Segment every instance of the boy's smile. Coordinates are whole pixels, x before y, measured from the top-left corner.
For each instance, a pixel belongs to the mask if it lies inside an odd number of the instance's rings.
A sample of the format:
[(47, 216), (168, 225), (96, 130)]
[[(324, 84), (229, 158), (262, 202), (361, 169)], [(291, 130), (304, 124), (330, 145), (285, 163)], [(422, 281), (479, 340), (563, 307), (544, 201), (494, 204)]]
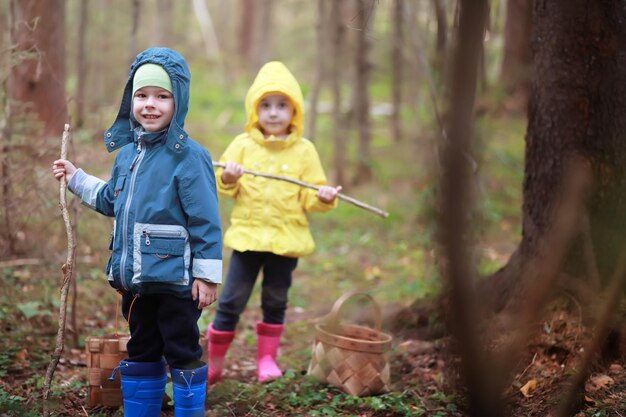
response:
[(160, 87), (150, 86), (139, 88), (135, 93), (133, 99), (133, 115), (139, 124), (140, 123), (147, 132), (156, 132), (165, 129), (171, 122), (174, 112), (174, 102), (173, 95), (168, 91)]
[(284, 136), (288, 135), (294, 111), (294, 107), (290, 99), (284, 95), (280, 94), (272, 94), (262, 98), (256, 108), (259, 124), (264, 135)]

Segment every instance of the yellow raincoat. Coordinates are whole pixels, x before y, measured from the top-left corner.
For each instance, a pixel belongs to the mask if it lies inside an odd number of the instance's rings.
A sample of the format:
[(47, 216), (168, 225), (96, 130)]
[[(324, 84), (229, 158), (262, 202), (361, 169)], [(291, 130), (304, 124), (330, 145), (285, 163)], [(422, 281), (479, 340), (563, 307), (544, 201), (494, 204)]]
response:
[[(269, 62), (261, 68), (246, 97), (247, 122), (244, 133), (236, 137), (220, 158), (221, 162), (231, 161), (251, 170), (288, 177), (316, 185), (325, 185), (327, 181), (317, 152), (313, 144), (301, 136), (303, 131), (303, 96), (299, 85), (295, 78), (281, 62)], [(225, 184), (220, 180), (223, 169), (217, 168), (216, 173), (218, 191), (221, 195), (236, 198), (231, 217), (231, 223), (224, 236), (224, 245), (239, 251), (254, 251), (269, 252), (290, 257), (299, 257), (312, 253), (315, 247), (305, 212), (325, 212), (336, 206), (336, 202), (329, 204), (321, 202), (316, 195), (318, 191), (282, 181), (244, 174), (235, 184)], [(258, 128), (257, 105), (265, 95), (281, 93), (290, 98), (294, 106), (294, 114), (291, 124), (291, 133), (285, 140), (272, 136), (266, 138)]]

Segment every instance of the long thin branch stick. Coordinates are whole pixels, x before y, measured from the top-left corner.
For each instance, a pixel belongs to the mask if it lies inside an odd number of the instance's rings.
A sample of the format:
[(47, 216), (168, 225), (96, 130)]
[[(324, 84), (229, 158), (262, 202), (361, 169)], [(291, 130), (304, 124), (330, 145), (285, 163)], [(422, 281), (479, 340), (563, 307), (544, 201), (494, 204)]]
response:
[[(56, 347), (46, 373), (43, 396), (44, 404), (44, 416), (48, 417), (47, 401), (49, 398), (50, 389), (52, 378), (60, 359), (64, 346), (65, 329), (66, 325), (67, 297), (74, 270), (75, 250), (76, 246), (73, 228), (71, 224), (67, 203), (66, 195), (67, 183), (65, 177), (62, 177), (60, 181), (60, 207), (65, 225), (67, 237), (67, 256), (66, 263), (62, 266), (63, 278), (60, 303), (59, 316), (59, 326), (56, 339)], [(69, 124), (65, 124), (62, 138), (61, 153), (61, 159), (67, 159), (67, 149), (70, 138), (70, 128)]]
[[(274, 175), (250, 170), (244, 168), (244, 173), (271, 179), (283, 181), (295, 184), (306, 188), (310, 188), (318, 191), (320, 187), (315, 185), (287, 177)], [(389, 217), (389, 213), (381, 209), (372, 206), (353, 198), (340, 193), (336, 196), (342, 200), (369, 211), (385, 218)], [(213, 161), (213, 166), (222, 168), (226, 167), (224, 163)]]

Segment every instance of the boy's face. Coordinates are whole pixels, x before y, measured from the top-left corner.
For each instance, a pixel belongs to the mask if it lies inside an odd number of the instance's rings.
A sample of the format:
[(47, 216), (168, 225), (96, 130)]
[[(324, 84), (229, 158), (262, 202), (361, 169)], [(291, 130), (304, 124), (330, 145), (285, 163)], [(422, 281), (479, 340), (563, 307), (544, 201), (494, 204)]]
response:
[(273, 94), (264, 97), (259, 103), (256, 109), (260, 127), (265, 135), (283, 136), (288, 134), (294, 111), (293, 104), (289, 98), (281, 94)]
[(133, 99), (133, 115), (146, 131), (151, 132), (155, 132), (163, 130), (170, 124), (174, 113), (174, 101), (172, 93), (162, 88), (153, 86), (148, 86), (138, 89), (135, 93)]

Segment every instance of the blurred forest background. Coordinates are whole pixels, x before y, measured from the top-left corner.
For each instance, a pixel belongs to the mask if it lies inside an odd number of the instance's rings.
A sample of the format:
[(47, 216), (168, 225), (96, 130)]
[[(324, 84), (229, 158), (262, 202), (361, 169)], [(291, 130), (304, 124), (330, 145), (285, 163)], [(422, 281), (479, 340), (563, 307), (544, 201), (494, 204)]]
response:
[[(90, 173), (106, 180), (115, 155), (106, 153), (101, 134), (115, 120), (130, 64), (138, 52), (150, 46), (167, 46), (182, 52), (191, 67), (191, 101), (185, 129), (217, 159), (245, 124), (244, 96), (259, 67), (268, 60), (282, 60), (300, 81), (305, 97), (305, 136), (315, 142), (331, 183), (343, 186), (343, 192), (390, 213), (385, 219), (343, 202), (331, 213), (310, 218), (318, 250), (300, 263), (291, 292), (286, 335), (279, 360), (286, 377), (265, 385), (253, 384), (255, 345), (253, 326), (259, 315), (256, 292), (242, 320), (225, 371), (226, 381), (209, 390), (207, 415), (262, 416), (547, 416), (620, 416), (626, 408), (624, 363), (623, 300), (626, 163), (626, 11), (620, 1), (451, 0), (0, 0), (0, 274), (0, 415), (41, 415), (42, 386), (58, 328), (62, 267), (67, 255), (66, 231), (58, 208), (59, 188), (51, 173), (51, 162), (59, 156), (63, 124), (71, 124), (70, 159)], [(65, 348), (52, 383), (53, 415), (121, 416), (117, 407), (88, 406), (84, 338), (124, 331), (126, 324), (116, 316), (116, 294), (107, 286), (104, 268), (112, 222), (69, 199), (77, 241), (75, 267), (69, 299)], [(392, 334), (392, 393), (373, 397), (352, 397), (305, 377), (316, 320), (330, 310), (335, 299), (351, 289), (370, 293), (383, 309), (383, 330)], [(375, 311), (365, 302), (345, 307), (345, 320), (371, 325)], [(226, 229), (232, 202), (220, 200), (223, 225)], [(212, 320), (212, 307), (201, 317), (201, 330)]]

